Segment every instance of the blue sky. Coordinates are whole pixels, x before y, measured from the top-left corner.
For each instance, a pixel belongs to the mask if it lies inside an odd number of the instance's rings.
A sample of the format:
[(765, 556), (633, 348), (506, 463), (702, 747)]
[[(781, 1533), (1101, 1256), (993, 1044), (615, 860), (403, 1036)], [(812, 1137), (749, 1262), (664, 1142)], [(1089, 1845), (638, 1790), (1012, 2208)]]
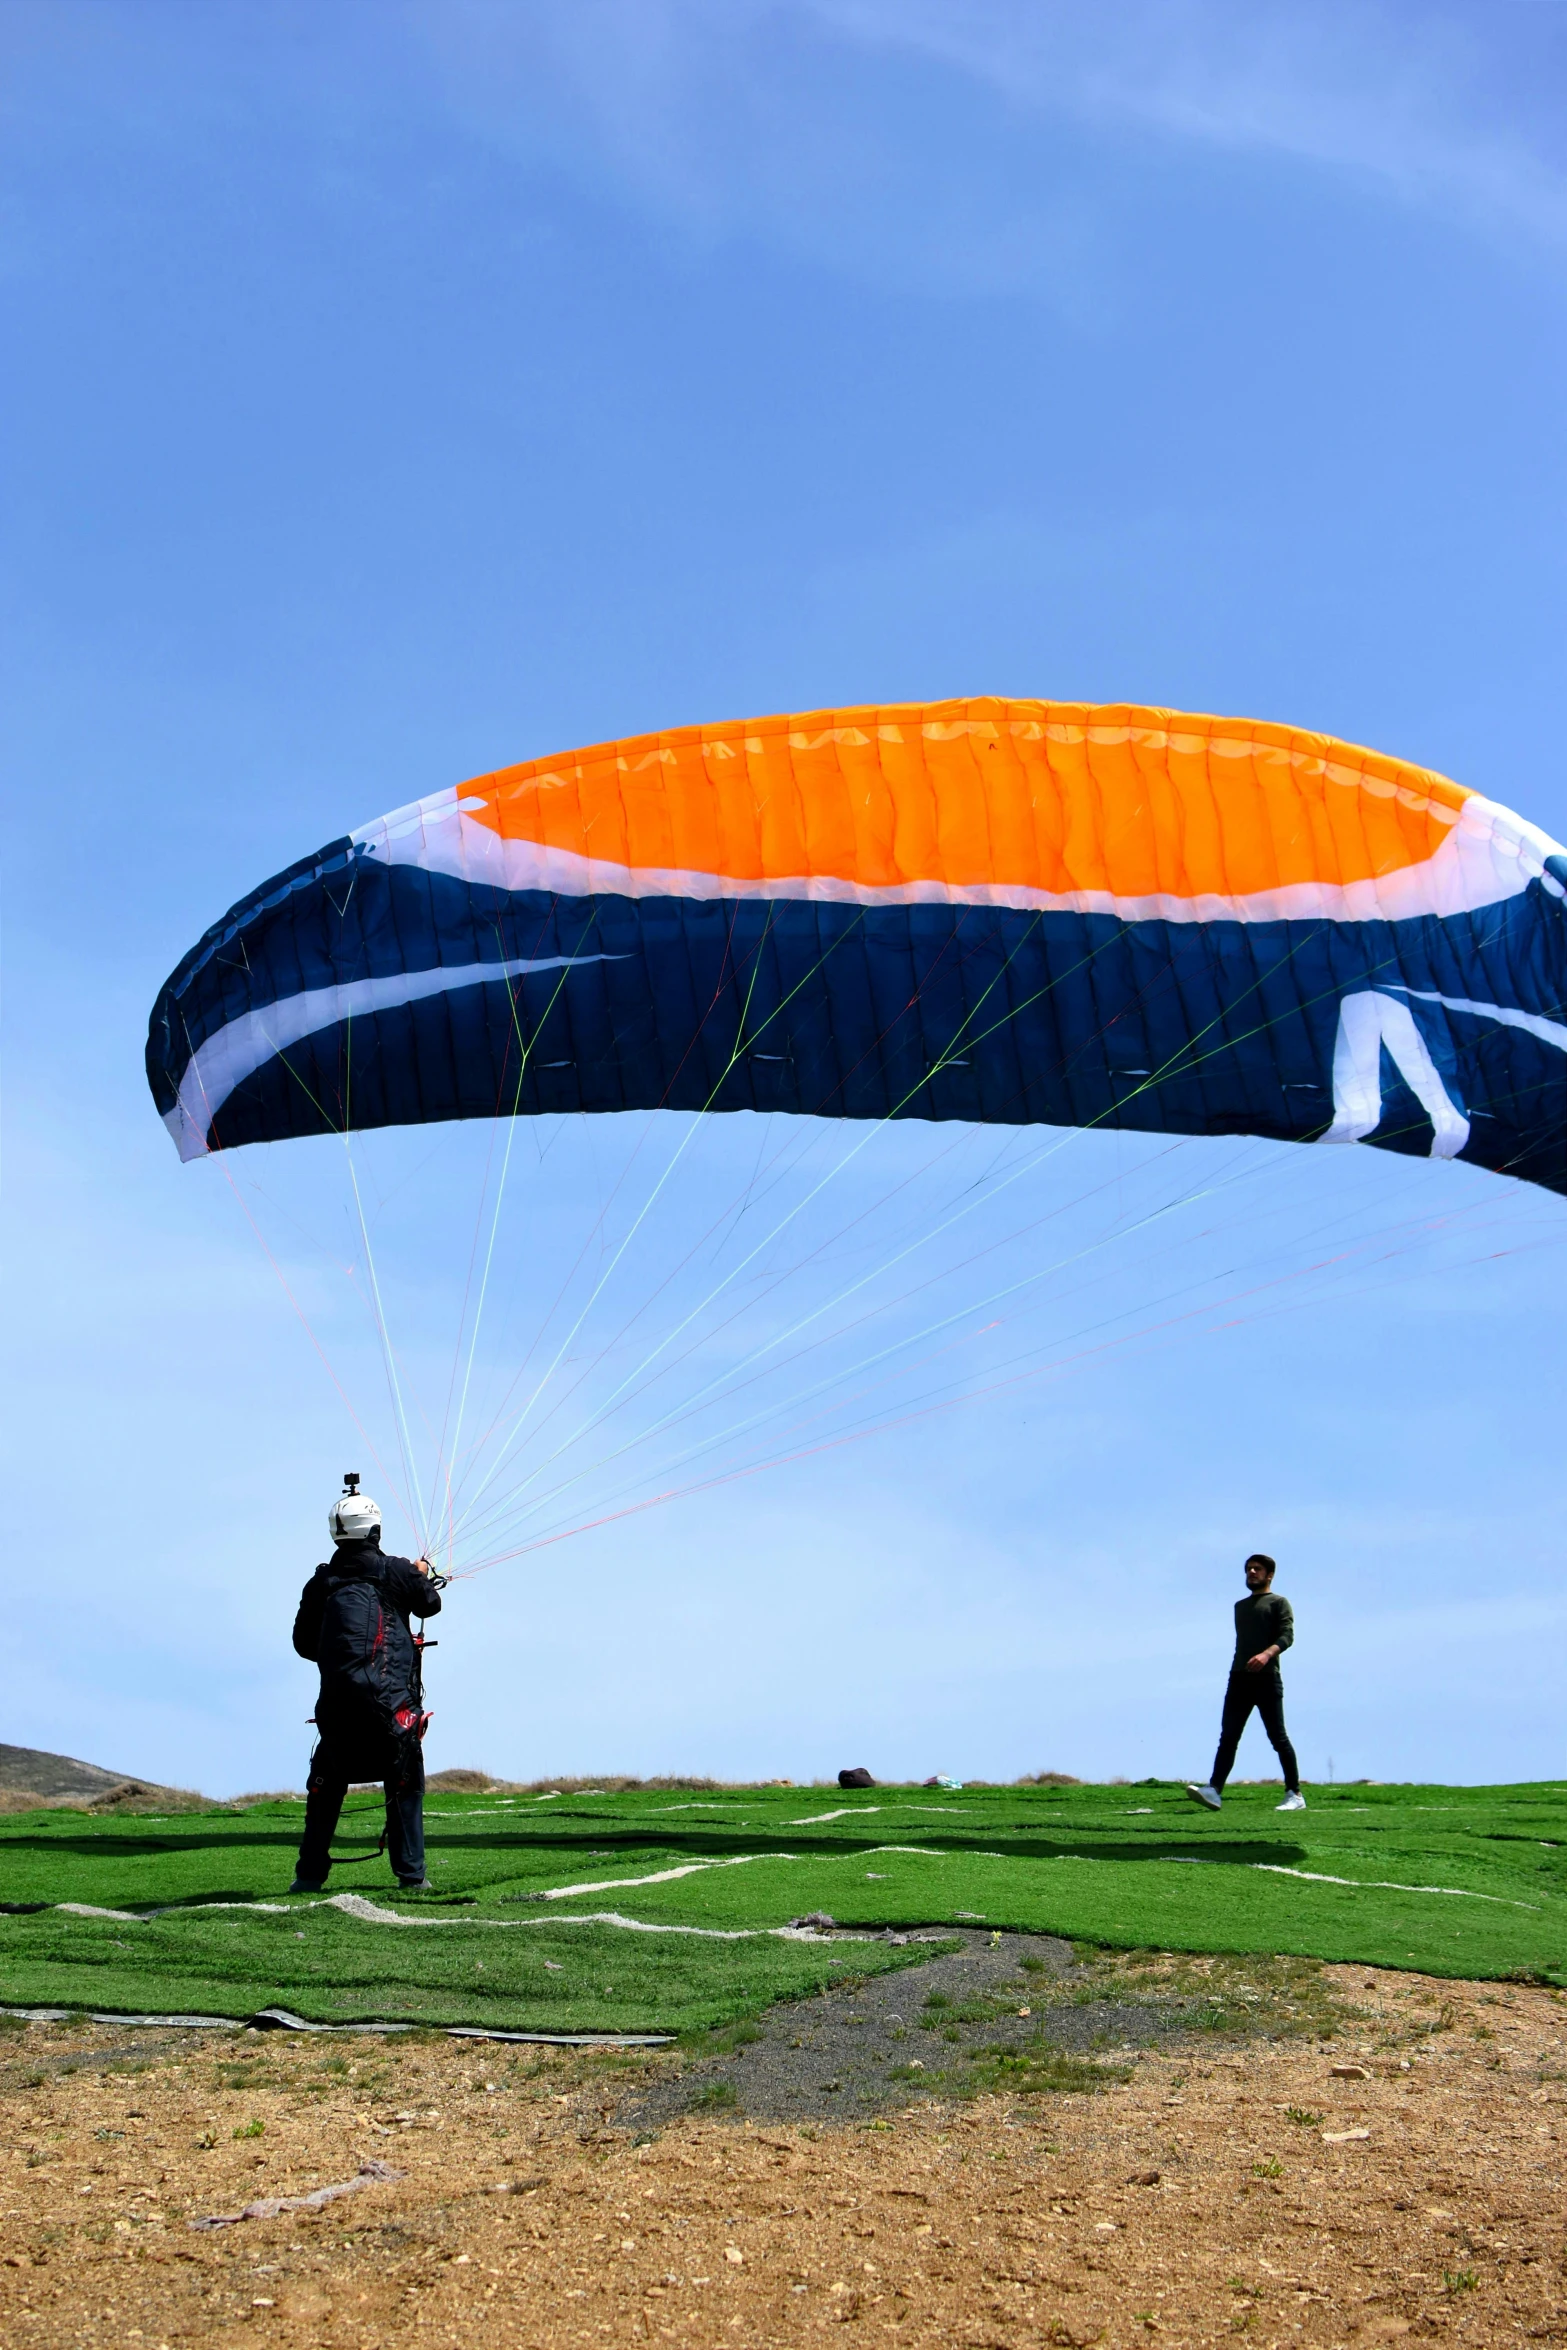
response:
[[(177, 956), (240, 891), (350, 825), (485, 768), (619, 732), (776, 709), (981, 692), (1170, 703), (1317, 726), (1438, 767), (1567, 837), (1560, 731), (1567, 32), (1546, 8), (1009, 4), (1004, 0), (620, 0), (310, 7), (14, 0), (0, 15), (6, 125), (4, 1399), (13, 1561), (4, 1737), (215, 1790), (301, 1783), (311, 1685), (286, 1636), (338, 1474), (365, 1446), (276, 1276), (270, 1253), (384, 1459), (396, 1442), (334, 1145), (179, 1167), (140, 1076), (147, 1008)], [(536, 1550), (456, 1587), (433, 1669), (432, 1762), (547, 1771), (1195, 1773), (1208, 1763), (1240, 1557), (1270, 1549), (1301, 1622), (1289, 1700), (1307, 1777), (1521, 1778), (1559, 1771), (1562, 1204), (1456, 1166), (1193, 1143), (1172, 1159), (1098, 1135), (1024, 1168), (907, 1133), (870, 1157), (743, 1119), (693, 1141), (646, 1223), (626, 1235), (679, 1133), (530, 1132), (511, 1167), (477, 1385), (499, 1397), (586, 1234), (670, 1327), (725, 1274), (674, 1272), (690, 1242), (768, 1175), (768, 1296), (736, 1279), (730, 1328), (698, 1320), (685, 1397), (851, 1283), (964, 1202), (987, 1268), (946, 1240), (918, 1266), (962, 1337), (940, 1411), (904, 1360), (875, 1407), (898, 1425)], [(488, 1137), (366, 1151), (373, 1235), (409, 1387), (438, 1400), (450, 1376)], [(561, 1524), (692, 1479), (652, 1447), (625, 1474), (590, 1458)], [(892, 1286), (883, 1326), (911, 1347), (925, 1311)]]

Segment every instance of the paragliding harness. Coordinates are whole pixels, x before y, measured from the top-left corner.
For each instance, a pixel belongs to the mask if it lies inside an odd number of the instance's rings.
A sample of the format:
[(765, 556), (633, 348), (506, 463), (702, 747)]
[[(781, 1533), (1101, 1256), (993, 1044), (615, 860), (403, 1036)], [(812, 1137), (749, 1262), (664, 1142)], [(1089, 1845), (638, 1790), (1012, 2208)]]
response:
[[(413, 1703), (397, 1709), (390, 1722), (394, 1762), (386, 1780), (387, 1789), (400, 1791), (413, 1784), (431, 1711), (423, 1707), (422, 1668), (424, 1648), (440, 1644), (422, 1633), (411, 1635), (416, 1657)], [(332, 1852), (329, 1859), (333, 1867), (364, 1865), (379, 1860), (385, 1853), (391, 1826), (383, 1808), (381, 1833), (373, 1851), (348, 1857)], [(449, 1579), (432, 1574), (430, 1579), (435, 1588), (443, 1588)], [(311, 1757), (310, 1770), (312, 1775), (322, 1742), (319, 1738)], [(365, 1812), (376, 1808), (368, 1805), (361, 1808)], [(356, 1816), (346, 1810), (342, 1818)]]

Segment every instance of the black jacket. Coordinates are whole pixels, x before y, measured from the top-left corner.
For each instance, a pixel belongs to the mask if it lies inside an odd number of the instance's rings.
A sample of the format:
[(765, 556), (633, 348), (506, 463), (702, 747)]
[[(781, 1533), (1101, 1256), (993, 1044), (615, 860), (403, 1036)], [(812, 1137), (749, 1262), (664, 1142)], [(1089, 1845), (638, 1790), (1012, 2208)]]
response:
[(332, 1560), (321, 1565), (304, 1588), (294, 1624), (293, 1644), (297, 1653), (320, 1666), (322, 1699), (352, 1699), (367, 1704), (386, 1721), (415, 1702), (419, 1686), (419, 1660), (409, 1625), (409, 1616), (430, 1617), (441, 1611), (441, 1594), (410, 1561), (382, 1553), (378, 1543), (340, 1544)]

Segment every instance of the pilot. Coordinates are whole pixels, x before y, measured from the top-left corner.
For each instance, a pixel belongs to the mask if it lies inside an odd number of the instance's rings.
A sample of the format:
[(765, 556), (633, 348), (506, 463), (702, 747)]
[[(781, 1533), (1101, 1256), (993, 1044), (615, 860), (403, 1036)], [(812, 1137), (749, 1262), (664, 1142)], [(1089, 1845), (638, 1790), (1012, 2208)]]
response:
[(304, 1586), (292, 1633), (295, 1651), (320, 1667), (320, 1690), (314, 1717), (319, 1736), (309, 1770), (304, 1830), (291, 1892), (323, 1891), (331, 1864), (330, 1846), (349, 1783), (380, 1780), (385, 1787), (386, 1819), (383, 1845), (404, 1891), (429, 1891), (424, 1852), (422, 1739), (428, 1717), (422, 1704), (421, 1643), (410, 1629), (410, 1617), (427, 1618), (440, 1612), (442, 1578), (434, 1576), (427, 1558), (409, 1561), (381, 1551), (381, 1512), (376, 1502), (358, 1491), (359, 1475), (351, 1472), (327, 1519), (335, 1550)]

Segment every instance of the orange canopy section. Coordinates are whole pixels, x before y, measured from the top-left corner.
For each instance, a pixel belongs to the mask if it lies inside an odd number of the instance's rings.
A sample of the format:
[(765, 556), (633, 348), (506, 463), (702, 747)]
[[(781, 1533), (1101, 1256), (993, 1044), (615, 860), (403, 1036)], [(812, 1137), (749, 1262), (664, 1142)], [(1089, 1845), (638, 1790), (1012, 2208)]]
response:
[(524, 763), (474, 779), (459, 796), (473, 818), (501, 835), (636, 868), (721, 875), (741, 884), (822, 876), (873, 888), (932, 882), (965, 889), (997, 882), (1053, 894), (1095, 890), (1121, 898), (1243, 896), (1297, 883), (1369, 881), (1430, 859), (1457, 820), (1468, 792), (1437, 773), (1318, 734), (1257, 722), (1136, 707), (983, 699), (772, 717), (647, 735)]

